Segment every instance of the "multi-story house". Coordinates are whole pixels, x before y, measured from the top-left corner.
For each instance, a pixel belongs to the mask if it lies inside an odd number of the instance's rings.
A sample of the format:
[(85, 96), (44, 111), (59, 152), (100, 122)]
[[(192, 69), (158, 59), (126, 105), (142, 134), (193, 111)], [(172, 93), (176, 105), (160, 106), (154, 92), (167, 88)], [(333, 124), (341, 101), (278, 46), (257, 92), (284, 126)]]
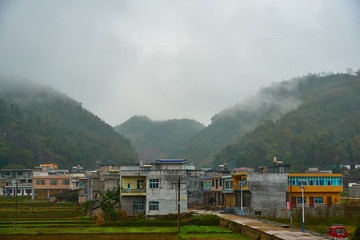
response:
[(100, 178), (104, 191), (108, 189), (112, 189), (119, 186), (121, 187), (121, 208), (129, 215), (145, 214), (147, 216), (153, 216), (179, 213), (178, 210), (182, 213), (187, 211), (187, 192), (186, 184), (187, 170), (183, 168), (187, 161), (179, 159), (164, 159), (160, 160), (156, 160), (156, 164), (148, 165), (141, 164), (109, 166), (100, 166)]
[(211, 190), (212, 186), (212, 181), (211, 176), (204, 176), (202, 179), (203, 184), (202, 186), (204, 198), (204, 205), (211, 205), (213, 203), (211, 198), (212, 196)]
[(312, 207), (320, 206), (324, 205), (331, 206), (334, 204), (341, 204), (341, 197), (340, 195), (343, 190), (343, 185), (342, 174), (319, 173), (292, 173), (288, 175), (288, 186), (289, 198), (292, 207), (296, 206), (302, 203), (302, 193), (304, 196), (304, 202), (307, 206)]
[(235, 205), (235, 200), (234, 187), (234, 183), (232, 175), (228, 174), (230, 175), (222, 175), (222, 181), (223, 189), (222, 193), (224, 194), (224, 206), (227, 207), (234, 207)]
[(20, 196), (31, 196), (32, 192), (32, 169), (2, 169), (1, 171), (0, 169), (1, 188), (0, 195), (13, 196), (17, 195)]
[(70, 176), (68, 175), (58, 175), (54, 173), (50, 172), (44, 172), (42, 171), (38, 172), (34, 171), (33, 174), (33, 180), (32, 199), (44, 199), (42, 200), (49, 199), (53, 194), (65, 193), (66, 191), (70, 191)]
[(258, 215), (272, 215), (283, 216), (286, 205), (287, 183), (287, 177), (288, 173), (267, 173), (245, 172), (239, 172), (233, 174), (235, 197), (235, 206), (239, 208), (243, 207), (243, 214), (251, 216)]

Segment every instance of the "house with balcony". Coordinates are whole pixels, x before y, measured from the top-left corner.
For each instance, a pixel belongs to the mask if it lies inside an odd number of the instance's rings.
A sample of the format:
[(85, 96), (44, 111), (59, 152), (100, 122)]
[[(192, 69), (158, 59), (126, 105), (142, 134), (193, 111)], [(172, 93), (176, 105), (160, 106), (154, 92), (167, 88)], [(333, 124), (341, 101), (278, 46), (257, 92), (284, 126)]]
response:
[(180, 198), (180, 213), (187, 212), (187, 183), (186, 185), (187, 170), (183, 169), (184, 161), (176, 160), (172, 161), (168, 159), (159, 161), (155, 164), (134, 164), (112, 165), (100, 166), (100, 182), (102, 187), (102, 191), (120, 186), (121, 196), (121, 207), (129, 215), (133, 215), (144, 214), (148, 216), (166, 215), (171, 213), (174, 214), (178, 212), (178, 198)]
[(14, 195), (23, 196), (31, 196), (32, 194), (32, 173), (33, 169), (1, 169), (0, 172), (1, 188), (0, 195), (11, 196), (16, 196)]
[(235, 205), (235, 200), (234, 187), (234, 183), (232, 175), (228, 174), (230, 175), (222, 175), (223, 189), (222, 192), (224, 195), (224, 206), (227, 207), (234, 207)]
[[(317, 173), (292, 173), (288, 175), (288, 183), (289, 201), (291, 202), (291, 206), (294, 207), (301, 206), (302, 200), (303, 200), (307, 207), (327, 206), (330, 207), (334, 204), (341, 204), (341, 192), (343, 192), (343, 183), (342, 174), (338, 174), (326, 173), (319, 172)], [(304, 199), (302, 199), (302, 194), (304, 194)]]
[(204, 205), (210, 205), (212, 204), (211, 199), (212, 195), (211, 191), (212, 185), (212, 181), (211, 176), (204, 176), (202, 179), (202, 188), (204, 199)]

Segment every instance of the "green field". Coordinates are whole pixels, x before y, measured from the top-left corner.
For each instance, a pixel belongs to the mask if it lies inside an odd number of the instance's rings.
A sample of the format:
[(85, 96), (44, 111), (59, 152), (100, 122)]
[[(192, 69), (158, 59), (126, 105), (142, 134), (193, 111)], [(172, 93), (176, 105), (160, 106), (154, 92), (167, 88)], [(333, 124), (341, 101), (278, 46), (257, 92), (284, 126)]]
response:
[(13, 239), (17, 240), (24, 239), (51, 239), (49, 240), (66, 239), (74, 240), (81, 239), (85, 239), (89, 240), (96, 239), (167, 239), (171, 240), (184, 239), (188, 240), (213, 239), (238, 239), (249, 240), (253, 239), (218, 226), (218, 217), (213, 215), (197, 216), (186, 216), (181, 219), (181, 230), (179, 234), (177, 231), (177, 223), (175, 215), (170, 215), (157, 219), (147, 220), (143, 218), (125, 218), (117, 222), (106, 223), (103, 225), (97, 225), (95, 220), (84, 218), (84, 209), (77, 204), (67, 204), (51, 203), (47, 201), (32, 201), (27, 198), (20, 198), (17, 205), (16, 224), (16, 228), (14, 227), (15, 213), (15, 205), (14, 198), (5, 197), (0, 197), (0, 239)]

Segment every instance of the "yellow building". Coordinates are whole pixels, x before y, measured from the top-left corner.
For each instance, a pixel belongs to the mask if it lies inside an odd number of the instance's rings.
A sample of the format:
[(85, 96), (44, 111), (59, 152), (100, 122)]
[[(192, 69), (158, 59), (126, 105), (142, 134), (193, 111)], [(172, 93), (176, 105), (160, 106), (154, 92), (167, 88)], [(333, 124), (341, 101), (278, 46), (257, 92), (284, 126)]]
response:
[(341, 197), (340, 195), (343, 190), (343, 185), (342, 174), (316, 173), (293, 173), (288, 175), (288, 186), (289, 198), (292, 206), (296, 206), (296, 204), (301, 204), (302, 192), (304, 187), (304, 202), (312, 207), (325, 204), (329, 206), (333, 204), (341, 204)]

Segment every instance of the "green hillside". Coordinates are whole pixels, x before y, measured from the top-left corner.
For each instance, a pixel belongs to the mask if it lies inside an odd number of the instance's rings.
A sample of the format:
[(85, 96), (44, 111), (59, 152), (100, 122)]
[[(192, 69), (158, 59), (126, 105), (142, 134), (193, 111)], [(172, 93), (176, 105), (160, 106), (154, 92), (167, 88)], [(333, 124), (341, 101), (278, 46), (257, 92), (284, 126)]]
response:
[(214, 166), (226, 162), (233, 167), (239, 167), (243, 166), (252, 167), (271, 164), (274, 156), (288, 164), (292, 164), (292, 169), (301, 171), (309, 167), (329, 168), (333, 169), (340, 164), (349, 163), (360, 163), (360, 77), (346, 74), (332, 74), (327, 76), (310, 75), (298, 80), (293, 91), (297, 91), (302, 103), (294, 110), (287, 113), (276, 119), (265, 120), (252, 131), (240, 137), (236, 143), (227, 146), (215, 156)]
[(236, 142), (238, 138), (254, 129), (258, 124), (267, 119), (271, 119), (276, 120), (280, 116), (296, 108), (301, 102), (299, 92), (296, 87), (300, 79), (295, 79), (292, 81), (285, 81), (274, 84), (270, 87), (261, 90), (257, 96), (251, 99), (246, 102), (225, 110), (212, 117), (212, 121), (210, 125), (203, 129), (186, 143), (179, 151), (173, 154), (188, 158), (199, 166), (204, 166), (211, 167), (215, 155), (229, 144)]
[(178, 158), (183, 156), (172, 155), (172, 153), (178, 150), (180, 146), (184, 145), (188, 140), (202, 129), (204, 128), (204, 125), (194, 120), (184, 119), (160, 121), (154, 121), (145, 116), (134, 116), (126, 122), (115, 127), (115, 130), (122, 134), (126, 137), (129, 138), (134, 146), (138, 151), (139, 158), (143, 160), (150, 160), (156, 158), (162, 158), (169, 157)]
[(136, 161), (136, 153), (127, 139), (114, 131), (112, 127), (82, 107), (81, 104), (51, 89), (23, 81), (19, 81), (0, 79), (0, 168), (7, 167), (22, 167), (32, 168), (41, 163), (56, 163), (62, 168), (67, 168), (79, 164), (87, 168), (95, 168), (98, 161), (105, 164)]

